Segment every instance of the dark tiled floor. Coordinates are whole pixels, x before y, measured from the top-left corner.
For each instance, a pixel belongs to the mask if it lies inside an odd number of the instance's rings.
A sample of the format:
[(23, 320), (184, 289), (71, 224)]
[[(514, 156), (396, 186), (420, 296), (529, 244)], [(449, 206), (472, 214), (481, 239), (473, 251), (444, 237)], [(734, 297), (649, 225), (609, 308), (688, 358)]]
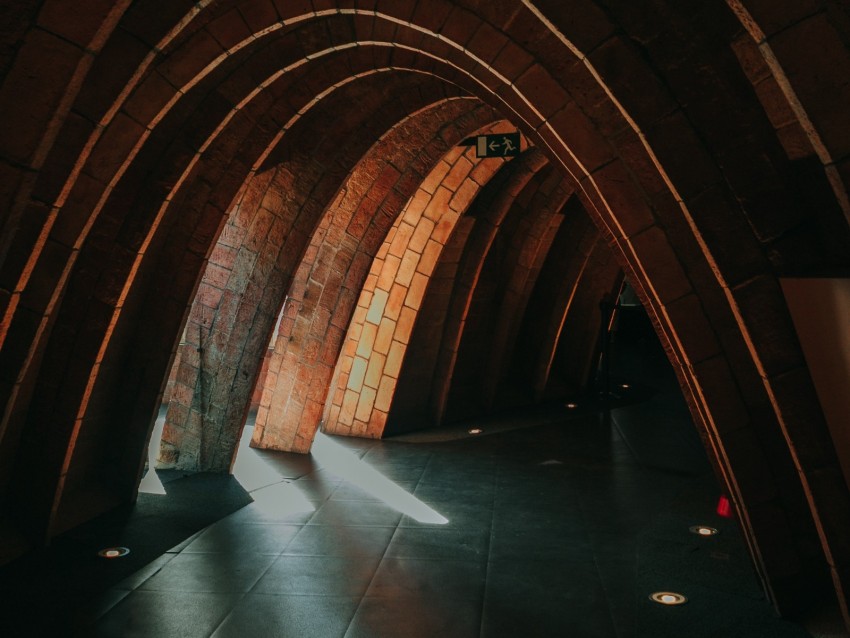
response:
[[(92, 635), (154, 637), (224, 636), (365, 637), (472, 637), (563, 636), (611, 638), (807, 637), (801, 627), (775, 618), (756, 581), (740, 536), (732, 521), (714, 516), (717, 489), (710, 474), (682, 475), (640, 464), (616, 428), (606, 426), (595, 416), (564, 412), (553, 413), (542, 425), (459, 440), (415, 444), (322, 438), (312, 458), (243, 449), (235, 473), (255, 501), (218, 522), (103, 595)], [(660, 589), (682, 591), (691, 601), (680, 608), (665, 608), (648, 601), (647, 594)], [(718, 537), (704, 538), (688, 533), (689, 525), (707, 523), (722, 530)]]

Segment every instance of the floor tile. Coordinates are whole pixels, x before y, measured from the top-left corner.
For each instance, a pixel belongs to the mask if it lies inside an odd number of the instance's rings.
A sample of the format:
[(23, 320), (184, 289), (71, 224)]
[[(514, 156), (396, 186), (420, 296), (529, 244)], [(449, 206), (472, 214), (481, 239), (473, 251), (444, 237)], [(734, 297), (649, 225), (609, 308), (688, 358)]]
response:
[[(152, 561), (147, 565), (124, 579), (115, 585), (115, 589), (133, 590), (159, 571), (163, 567), (174, 558), (178, 554), (172, 553), (165, 553)], [(193, 538), (197, 537), (196, 534)]]
[(401, 518), (402, 513), (381, 502), (333, 501), (329, 500), (322, 504), (310, 520), (308, 525), (371, 526), (395, 526)]
[[(442, 516), (447, 519), (446, 528), (458, 530), (473, 530), (480, 531), (489, 529), (492, 521), (492, 505), (485, 503), (470, 504), (455, 502), (435, 502), (426, 503)], [(409, 516), (404, 516), (399, 524), (402, 527), (432, 527), (432, 522), (418, 520)]]
[[(358, 486), (344, 481), (337, 488), (330, 496), (330, 500), (360, 501), (382, 502), (384, 499), (379, 491), (370, 491)], [(414, 481), (393, 481), (394, 484), (403, 490), (408, 493), (413, 493), (417, 483)]]
[(377, 558), (364, 557), (348, 558), (333, 556), (302, 556), (282, 555), (257, 583), (253, 591), (257, 593), (323, 596), (359, 596), (364, 594), (375, 572), (378, 562)]
[(251, 553), (276, 555), (281, 553), (301, 529), (302, 526), (274, 524), (255, 524), (247, 523), (240, 525), (225, 525), (217, 524), (208, 528), (182, 551), (186, 553), (221, 553), (238, 554)]
[(251, 496), (254, 502), (233, 513), (228, 519), (233, 522), (275, 523), (298, 524), (304, 523), (311, 518), (317, 508), (317, 503), (309, 498), (301, 481), (287, 483), (280, 483), (252, 492)]
[(403, 599), (402, 598), (423, 598), (480, 599), (483, 594), (487, 565), (479, 561), (467, 561), (385, 558), (381, 563), (366, 594), (371, 597)]
[(532, 561), (563, 560), (582, 560), (592, 556), (592, 547), (588, 538), (584, 533), (579, 534), (549, 533), (544, 530), (534, 531), (519, 529), (512, 529), (494, 528), (490, 550), (490, 557), (492, 561), (509, 560), (528, 560)]
[(113, 588), (99, 595), (92, 602), (91, 611), (93, 619), (98, 619), (107, 613), (132, 592), (130, 590)]
[(199, 554), (183, 553), (177, 556), (154, 575), (139, 586), (139, 589), (148, 590), (176, 592), (246, 592), (251, 588), (275, 560), (275, 556), (259, 554)]
[(386, 552), (386, 558), (412, 558), (466, 560), (487, 560), (490, 535), (488, 531), (458, 530), (423, 528), (398, 528)]
[[(753, 579), (748, 554), (734, 522), (721, 522), (722, 536), (706, 540), (688, 534), (686, 522), (709, 522), (717, 487), (710, 473), (697, 477), (674, 476), (637, 464), (616, 429), (605, 431), (595, 416), (470, 439), (420, 443), (332, 439), (344, 460), (349, 457), (382, 485), (389, 484), (448, 519), (446, 523), (422, 522), (393, 508), (379, 496), (333, 472), (330, 461), (289, 459), (290, 455), (266, 452), (261, 460), (293, 476), (251, 492), (254, 501), (176, 548), (103, 595), (97, 635), (114, 636), (243, 636), (468, 638), (564, 637), (593, 638), (739, 637), (806, 638), (802, 628), (776, 619)], [(684, 588), (691, 599), (685, 609), (660, 608), (646, 599), (652, 588)]]
[(344, 638), (478, 638), (480, 629), (480, 601), (442, 597), (431, 599), (423, 597), (401, 599), (368, 597), (363, 600)]
[(285, 549), (284, 554), (346, 557), (371, 556), (379, 558), (384, 554), (395, 530), (391, 527), (362, 527), (322, 525), (306, 525)]
[(218, 638), (341, 638), (345, 633), (360, 601), (360, 597), (306, 596), (293, 596), (252, 593), (245, 596), (222, 623), (212, 636)]
[[(590, 604), (576, 605), (567, 600), (553, 600), (530, 597), (521, 597), (488, 595), (484, 605), (481, 632), (481, 638), (505, 638), (513, 636), (532, 636), (536, 638), (562, 638), (566, 637), (587, 638), (619, 638), (614, 628), (606, 606), (600, 601)], [(651, 634), (647, 634), (646, 638), (656, 638)]]
[(419, 482), (413, 495), (427, 502), (456, 502), (470, 504), (492, 504), (495, 488), (492, 482), (480, 483), (464, 483), (456, 485), (425, 483)]
[(584, 561), (559, 561), (555, 560), (541, 561), (515, 560), (492, 561), (489, 565), (487, 576), (487, 596), (506, 600), (513, 597), (518, 600), (533, 599), (563, 600), (578, 605), (591, 604), (605, 599), (605, 593), (594, 562), (589, 559)]
[(93, 631), (93, 635), (99, 638), (207, 638), (242, 595), (218, 593), (137, 591), (132, 592), (104, 616)]

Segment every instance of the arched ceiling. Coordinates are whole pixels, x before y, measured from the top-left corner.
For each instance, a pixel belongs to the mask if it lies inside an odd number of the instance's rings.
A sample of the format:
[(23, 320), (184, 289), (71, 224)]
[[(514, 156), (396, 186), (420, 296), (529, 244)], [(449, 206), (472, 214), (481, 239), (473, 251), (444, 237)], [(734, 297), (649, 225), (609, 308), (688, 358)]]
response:
[[(312, 274), (298, 280), (300, 266), (349, 236), (370, 245), (321, 286), (352, 282), (345, 306), (371, 287), (370, 262), (417, 191), (442, 188), (467, 211), (496, 171), (430, 176), (462, 138), (500, 119), (510, 122), (548, 163), (563, 196), (573, 192), (581, 215), (587, 215), (640, 296), (674, 367), (720, 478), (730, 490), (768, 592), (782, 609), (792, 603), (795, 579), (826, 564), (842, 601), (850, 573), (850, 494), (778, 283), (781, 276), (848, 275), (850, 242), (847, 12), (841, 2), (645, 2), (476, 0), (133, 2), (47, 0), (9, 7), (0, 56), (0, 106), (6, 130), (0, 141), (0, 404), (0, 493), (14, 530), (40, 539), (133, 497), (155, 410), (173, 363), (193, 325), (217, 361), (188, 384), (184, 417), (209, 436), (207, 421), (237, 424), (216, 434), (212, 455), (226, 469), (279, 310), (296, 279), (307, 298)], [(477, 213), (461, 219), (420, 286), (448, 286), (442, 309), (462, 308), (475, 294), (457, 287), (452, 268), (482, 268), (468, 258), (485, 239)], [(543, 220), (511, 237), (520, 269), (510, 269), (517, 298), (528, 301), (557, 229)], [(316, 419), (327, 399), (303, 374), (287, 398)], [(508, 362), (523, 317), (502, 315), (493, 366)], [(452, 371), (461, 332), (442, 330), (443, 350), (429, 355), (434, 370)], [(437, 380), (427, 402), (440, 414), (449, 395), (452, 373)], [(423, 114), (465, 105), (439, 128)], [(343, 229), (330, 222), (343, 202), (357, 212)], [(494, 397), (503, 374), (495, 368), (485, 385)], [(419, 132), (392, 143), (404, 121)], [(552, 197), (528, 210), (561, 209)], [(463, 324), (462, 314), (446, 315), (445, 326)], [(523, 192), (503, 187), (512, 206)], [(376, 148), (393, 162), (374, 162)], [(201, 313), (201, 291), (213, 315)], [(195, 435), (195, 456), (207, 445)]]

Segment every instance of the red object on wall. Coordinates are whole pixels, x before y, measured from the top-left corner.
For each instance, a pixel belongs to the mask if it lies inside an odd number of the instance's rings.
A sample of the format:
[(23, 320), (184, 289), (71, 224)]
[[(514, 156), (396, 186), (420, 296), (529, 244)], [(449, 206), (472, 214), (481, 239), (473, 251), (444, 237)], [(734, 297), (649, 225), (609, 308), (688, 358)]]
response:
[(716, 512), (719, 516), (726, 518), (732, 518), (732, 511), (731, 504), (729, 500), (725, 495), (721, 495), (718, 501)]

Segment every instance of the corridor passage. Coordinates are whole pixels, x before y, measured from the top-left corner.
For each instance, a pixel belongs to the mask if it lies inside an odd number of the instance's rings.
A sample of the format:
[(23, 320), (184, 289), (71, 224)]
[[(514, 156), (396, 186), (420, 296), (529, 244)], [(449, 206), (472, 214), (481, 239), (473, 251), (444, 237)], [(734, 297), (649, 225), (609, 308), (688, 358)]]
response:
[[(186, 540), (104, 594), (99, 601), (94, 635), (121, 637), (222, 637), (367, 638), (443, 637), (710, 638), (803, 638), (810, 635), (797, 625), (777, 618), (762, 594), (736, 524), (713, 513), (719, 492), (707, 465), (695, 464), (691, 473), (642, 465), (616, 426), (633, 408), (614, 410), (614, 423), (606, 426), (595, 412), (558, 406), (534, 415), (482, 423), (480, 435), (468, 435), (468, 428), (404, 440), (372, 441), (319, 436), (312, 457), (248, 449), (246, 430), (234, 474), (255, 501)], [(648, 599), (656, 591), (679, 591), (689, 599), (685, 605), (667, 608)], [(640, 415), (648, 429), (693, 427), (688, 423), (652, 423), (651, 403), (642, 403)], [(697, 523), (719, 528), (719, 535), (704, 538), (688, 531)]]

